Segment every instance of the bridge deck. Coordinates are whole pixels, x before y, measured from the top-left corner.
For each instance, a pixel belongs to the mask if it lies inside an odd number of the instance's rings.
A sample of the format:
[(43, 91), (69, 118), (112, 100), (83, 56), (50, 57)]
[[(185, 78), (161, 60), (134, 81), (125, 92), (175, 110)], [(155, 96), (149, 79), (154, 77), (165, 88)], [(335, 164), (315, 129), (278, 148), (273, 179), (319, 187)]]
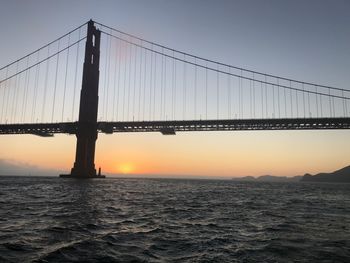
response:
[[(290, 119), (254, 119), (214, 120), (158, 121), (112, 122), (98, 122), (97, 127), (98, 132), (110, 134), (120, 132), (160, 132), (165, 135), (171, 135), (177, 132), (196, 131), (220, 131), (275, 130), (299, 130), (338, 129), (350, 129), (350, 118), (292, 118)], [(75, 134), (78, 126), (78, 122), (67, 122), (65, 123), (58, 123), (18, 124), (0, 124), (0, 134), (32, 134), (42, 136), (51, 136), (55, 133), (60, 133)]]

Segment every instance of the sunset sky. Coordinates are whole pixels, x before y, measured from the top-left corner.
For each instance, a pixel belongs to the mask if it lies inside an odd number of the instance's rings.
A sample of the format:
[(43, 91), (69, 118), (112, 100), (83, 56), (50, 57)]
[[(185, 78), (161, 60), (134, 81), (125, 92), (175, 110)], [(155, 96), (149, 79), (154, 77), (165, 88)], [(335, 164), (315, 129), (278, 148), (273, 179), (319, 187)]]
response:
[[(184, 1), (106, 1), (38, 1), (1, 0), (0, 16), (2, 42), (0, 48), (0, 67), (8, 64), (91, 19), (172, 48), (232, 65), (295, 79), (349, 89), (350, 77), (350, 2), (345, 0), (280, 1), (276, 0), (258, 1), (245, 0), (239, 1)], [(350, 131), (260, 131), (238, 132), (197, 132), (179, 133), (175, 136), (163, 136), (157, 133), (114, 134), (110, 135), (99, 134), (95, 164), (108, 174), (164, 175), (228, 177), (251, 175), (255, 176), (268, 174), (290, 176), (331, 171), (350, 165)], [(69, 172), (74, 160), (76, 139), (73, 135), (56, 135), (52, 139), (28, 135), (0, 135), (0, 174), (47, 174), (54, 175), (59, 172)]]

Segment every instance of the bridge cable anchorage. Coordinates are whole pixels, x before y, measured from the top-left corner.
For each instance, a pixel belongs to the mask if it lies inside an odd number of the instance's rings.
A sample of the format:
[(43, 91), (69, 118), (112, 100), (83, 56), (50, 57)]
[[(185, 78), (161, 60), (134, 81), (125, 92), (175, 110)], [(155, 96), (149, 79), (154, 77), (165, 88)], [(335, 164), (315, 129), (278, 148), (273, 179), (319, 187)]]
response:
[[(192, 54), (181, 51), (150, 41), (144, 39), (128, 33), (122, 31), (106, 25), (98, 22), (94, 21), (96, 24), (125, 36), (138, 40), (169, 51), (184, 55), (191, 58), (203, 61), (206, 61), (210, 63), (217, 64), (224, 67), (229, 67), (233, 69), (240, 70), (245, 71), (243, 72), (253, 73), (258, 75), (265, 76), (265, 75), (271, 78), (274, 78), (286, 81), (291, 81), (296, 83), (308, 85), (312, 86), (315, 85), (321, 88), (328, 88), (341, 91), (342, 90), (344, 90), (344, 92), (350, 92), (350, 90), (344, 89), (323, 85), (318, 84), (304, 81), (300, 81), (295, 79), (287, 78), (275, 75), (265, 73), (247, 69), (227, 64), (197, 56)], [(106, 33), (102, 29), (101, 32)]]

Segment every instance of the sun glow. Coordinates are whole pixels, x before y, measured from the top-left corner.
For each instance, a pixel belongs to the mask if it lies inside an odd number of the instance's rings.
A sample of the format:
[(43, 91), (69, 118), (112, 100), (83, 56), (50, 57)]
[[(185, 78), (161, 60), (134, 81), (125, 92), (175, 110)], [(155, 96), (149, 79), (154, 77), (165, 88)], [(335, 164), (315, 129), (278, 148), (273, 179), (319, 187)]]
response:
[(118, 166), (118, 171), (123, 174), (129, 174), (134, 172), (135, 170), (134, 165), (130, 163), (123, 163)]

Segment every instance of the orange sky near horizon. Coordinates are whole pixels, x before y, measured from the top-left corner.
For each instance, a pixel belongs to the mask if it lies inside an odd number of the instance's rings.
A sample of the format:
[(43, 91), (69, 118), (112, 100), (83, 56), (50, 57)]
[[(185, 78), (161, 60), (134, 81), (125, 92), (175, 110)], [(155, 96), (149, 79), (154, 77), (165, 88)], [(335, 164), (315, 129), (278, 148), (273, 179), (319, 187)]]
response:
[[(269, 174), (273, 175), (286, 176), (302, 175), (306, 173), (330, 172), (349, 165), (350, 147), (348, 141), (349, 131), (251, 131), (249, 132), (195, 132), (179, 133), (175, 136), (164, 136), (158, 133), (149, 133), (117, 134), (109, 135), (99, 134), (96, 150), (96, 169), (101, 167), (103, 172), (108, 174), (163, 175), (230, 177), (251, 175), (256, 176)], [(2, 135), (0, 141), (3, 149), (0, 154), (0, 159), (9, 160), (14, 160), (43, 168), (69, 172), (74, 162), (76, 138), (72, 135), (57, 135), (53, 138), (46, 138), (30, 135)]]

